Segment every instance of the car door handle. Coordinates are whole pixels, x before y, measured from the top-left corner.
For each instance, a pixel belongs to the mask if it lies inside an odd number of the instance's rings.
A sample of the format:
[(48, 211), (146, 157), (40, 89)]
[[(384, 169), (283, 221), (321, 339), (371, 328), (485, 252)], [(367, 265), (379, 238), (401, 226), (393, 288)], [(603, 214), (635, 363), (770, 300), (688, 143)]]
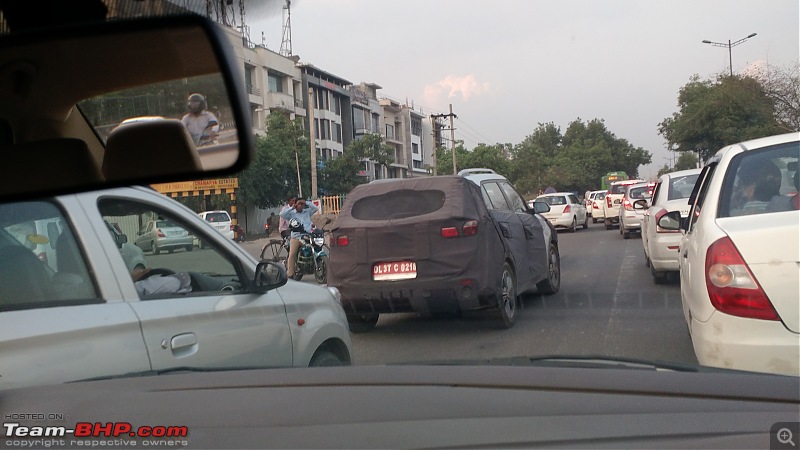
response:
[(189, 347), (197, 344), (197, 339), (195, 333), (185, 333), (173, 337), (170, 343), (170, 347), (173, 351), (177, 350), (181, 350), (187, 347)]
[(682, 256), (685, 260), (688, 256), (688, 251), (684, 251), (682, 255)]

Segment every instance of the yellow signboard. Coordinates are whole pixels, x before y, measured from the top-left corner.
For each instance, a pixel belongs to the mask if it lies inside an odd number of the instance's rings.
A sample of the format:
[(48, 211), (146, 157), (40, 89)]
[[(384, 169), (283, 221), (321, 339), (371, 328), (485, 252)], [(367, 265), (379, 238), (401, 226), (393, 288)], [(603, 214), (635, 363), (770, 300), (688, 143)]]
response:
[(222, 189), (234, 189), (238, 188), (238, 178), (225, 178), (221, 179), (197, 180), (190, 181), (156, 184), (151, 185), (155, 190), (161, 193), (166, 194), (181, 192), (200, 191)]

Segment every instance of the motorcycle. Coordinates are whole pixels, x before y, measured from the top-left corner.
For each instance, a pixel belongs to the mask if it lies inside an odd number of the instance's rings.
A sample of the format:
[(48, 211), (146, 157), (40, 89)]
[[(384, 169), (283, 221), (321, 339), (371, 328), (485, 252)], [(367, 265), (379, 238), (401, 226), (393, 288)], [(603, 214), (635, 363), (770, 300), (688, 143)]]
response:
[(302, 279), (303, 275), (313, 273), (316, 281), (321, 284), (325, 284), (327, 280), (328, 256), (327, 247), (324, 243), (324, 229), (315, 229), (310, 233), (304, 233), (299, 238), (301, 245), (298, 251), (297, 262), (297, 267), (293, 278), (298, 281)]

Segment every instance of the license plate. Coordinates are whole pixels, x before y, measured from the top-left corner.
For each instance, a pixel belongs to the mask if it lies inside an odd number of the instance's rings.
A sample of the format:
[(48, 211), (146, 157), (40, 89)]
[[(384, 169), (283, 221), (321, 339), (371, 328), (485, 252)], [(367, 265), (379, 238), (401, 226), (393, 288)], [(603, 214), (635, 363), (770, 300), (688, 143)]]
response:
[(395, 261), (393, 262), (374, 263), (372, 268), (373, 276), (373, 280), (377, 281), (396, 280), (414, 279), (417, 275), (416, 263), (411, 261)]

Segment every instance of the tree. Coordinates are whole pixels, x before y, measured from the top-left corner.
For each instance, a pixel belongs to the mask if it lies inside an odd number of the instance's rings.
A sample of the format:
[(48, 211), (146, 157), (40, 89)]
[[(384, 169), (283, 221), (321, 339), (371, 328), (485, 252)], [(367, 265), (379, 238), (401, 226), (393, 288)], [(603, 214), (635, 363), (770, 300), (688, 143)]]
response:
[(675, 163), (674, 171), (685, 170), (697, 168), (698, 164), (698, 159), (697, 155), (693, 152), (682, 152)]
[(505, 147), (501, 144), (491, 145), (479, 144), (473, 149), (462, 153), (457, 163), (459, 170), (474, 168), (487, 168), (505, 176), (509, 174), (511, 165), (509, 160), (506, 156)]
[(284, 203), (289, 196), (297, 195), (299, 191), (295, 158), (295, 138), (299, 160), (300, 174), (302, 185), (302, 192), (307, 195), (310, 191), (310, 156), (308, 136), (302, 131), (302, 118), (293, 125), (286, 115), (272, 112), (267, 119), (267, 136), (256, 136), (254, 157), (250, 165), (239, 176), (239, 196), (242, 203), (262, 208), (278, 206)]
[(778, 133), (780, 129), (776, 120), (773, 102), (754, 78), (735, 76), (720, 76), (714, 81), (708, 80), (704, 81), (695, 76), (679, 90), (678, 101), (679, 111), (659, 123), (659, 132), (667, 141), (671, 149), (682, 152), (691, 151), (700, 153), (703, 160), (707, 160), (717, 151), (726, 145), (746, 140)]
[(379, 134), (366, 134), (350, 143), (341, 156), (327, 162), (324, 168), (320, 173), (322, 191), (328, 194), (345, 194), (349, 192), (357, 185), (363, 183), (366, 179), (357, 175), (363, 160), (370, 160), (380, 167), (388, 167), (394, 160), (394, 149), (387, 144)]
[(767, 66), (759, 71), (754, 75), (763, 88), (765, 95), (772, 100), (775, 110), (775, 118), (779, 126), (786, 132), (800, 131), (800, 64), (795, 64), (785, 67)]
[(674, 171), (673, 169), (666, 164), (660, 169), (659, 170), (657, 174), (657, 177), (661, 177), (660, 176)]

